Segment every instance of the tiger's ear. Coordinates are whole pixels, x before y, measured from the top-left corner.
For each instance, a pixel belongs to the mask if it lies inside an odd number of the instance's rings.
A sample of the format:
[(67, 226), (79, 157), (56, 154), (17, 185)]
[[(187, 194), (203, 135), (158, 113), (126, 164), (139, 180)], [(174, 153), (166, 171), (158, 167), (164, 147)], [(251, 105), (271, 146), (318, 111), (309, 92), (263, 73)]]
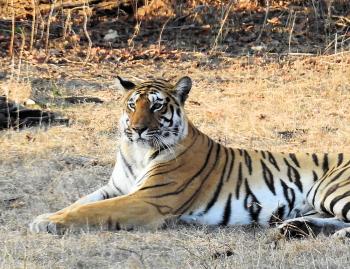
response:
[(124, 92), (126, 92), (132, 89), (136, 86), (133, 82), (126, 80), (122, 79), (121, 77), (117, 76), (117, 78), (115, 82), (116, 82), (116, 86), (118, 90), (120, 90)]
[(177, 98), (181, 103), (181, 104), (185, 104), (184, 103), (187, 98), (192, 86), (192, 82), (190, 77), (186, 76), (180, 78), (178, 82), (176, 84), (174, 88), (174, 93)]

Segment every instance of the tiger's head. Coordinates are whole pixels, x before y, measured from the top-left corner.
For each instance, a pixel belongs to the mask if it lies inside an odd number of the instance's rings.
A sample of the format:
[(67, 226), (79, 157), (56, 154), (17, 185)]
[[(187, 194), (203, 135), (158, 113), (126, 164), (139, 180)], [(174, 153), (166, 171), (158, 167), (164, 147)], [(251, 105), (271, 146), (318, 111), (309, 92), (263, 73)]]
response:
[(120, 127), (123, 137), (130, 142), (145, 145), (156, 148), (168, 148), (176, 144), (186, 136), (188, 123), (184, 110), (184, 104), (192, 85), (191, 79), (187, 76), (181, 78), (174, 86), (165, 80), (159, 79), (147, 81), (136, 85), (132, 82), (123, 79), (119, 77), (117, 81), (118, 87), (122, 89), (125, 93), (125, 97), (123, 105), (123, 112), (120, 121)]

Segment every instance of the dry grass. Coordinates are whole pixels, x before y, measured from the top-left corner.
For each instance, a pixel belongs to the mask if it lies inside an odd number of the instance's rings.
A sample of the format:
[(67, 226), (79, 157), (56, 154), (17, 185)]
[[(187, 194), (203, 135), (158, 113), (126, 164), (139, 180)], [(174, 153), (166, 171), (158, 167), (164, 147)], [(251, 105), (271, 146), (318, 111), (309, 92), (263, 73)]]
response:
[(27, 83), (19, 82), (13, 80), (11, 81), (7, 81), (4, 83), (0, 83), (0, 95), (6, 95), (8, 99), (10, 99), (17, 102), (18, 103), (22, 103), (26, 101), (31, 95), (31, 87)]
[[(106, 101), (103, 105), (88, 104), (74, 105), (51, 105), (50, 109), (57, 111), (71, 119), (70, 127), (55, 127), (47, 129), (31, 129), (19, 132), (10, 130), (0, 133), (0, 268), (213, 268), (345, 268), (349, 266), (350, 242), (321, 237), (314, 239), (285, 241), (276, 236), (273, 230), (265, 230), (258, 228), (215, 228), (178, 225), (154, 232), (143, 231), (125, 232), (92, 232), (85, 234), (69, 234), (63, 237), (27, 234), (27, 225), (36, 215), (59, 209), (107, 182), (112, 169), (118, 137), (117, 123), (120, 111), (120, 93), (108, 87), (116, 73), (131, 78), (145, 78), (149, 76), (161, 76), (160, 69), (166, 77), (188, 75), (193, 78), (194, 87), (186, 106), (190, 118), (201, 130), (225, 144), (235, 147), (267, 149), (274, 151), (332, 151), (337, 152), (350, 151), (350, 55), (345, 55), (289, 60), (254, 58), (231, 59), (227, 58), (208, 59), (203, 56), (194, 56), (188, 62), (138, 62), (120, 65), (116, 70), (112, 66), (101, 65), (98, 70), (71, 66), (57, 72), (54, 66), (42, 65), (39, 73), (35, 67), (22, 66), (25, 78), (15, 84), (18, 92), (31, 86), (29, 82), (32, 77), (54, 76), (64, 73), (70, 78), (84, 78), (106, 83), (106, 89), (58, 89), (62, 94), (98, 96)], [(96, 160), (96, 162), (81, 161), (81, 156)]]

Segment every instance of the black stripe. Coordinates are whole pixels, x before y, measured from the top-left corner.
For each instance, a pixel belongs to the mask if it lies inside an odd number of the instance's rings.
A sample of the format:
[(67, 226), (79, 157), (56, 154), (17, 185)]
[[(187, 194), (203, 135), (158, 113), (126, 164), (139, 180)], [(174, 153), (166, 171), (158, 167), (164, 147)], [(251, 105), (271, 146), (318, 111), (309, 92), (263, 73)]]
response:
[(175, 191), (158, 195), (154, 196), (151, 197), (154, 198), (160, 198), (168, 196), (176, 195), (180, 193), (187, 188), (187, 186), (191, 184), (193, 180), (197, 178), (203, 171), (207, 166), (207, 164), (211, 155), (213, 148), (213, 144), (212, 140), (208, 139), (209, 141), (209, 149), (205, 160), (201, 168), (200, 168), (198, 172), (189, 179), (185, 181), (186, 183), (181, 186)]
[(124, 194), (118, 186), (117, 188), (117, 185), (115, 183), (113, 178), (111, 179), (113, 187), (121, 194), (123, 195)]
[(133, 179), (137, 179), (136, 178), (133, 171), (131, 166), (127, 161), (124, 156), (121, 150), (120, 151), (120, 155), (123, 162), (128, 169), (129, 173), (133, 176)]
[(349, 221), (350, 221), (350, 219), (347, 218), (347, 215), (350, 209), (350, 201), (348, 202), (344, 205), (344, 206), (342, 210), (342, 215), (344, 220)]
[[(149, 175), (151, 173), (155, 170), (162, 167), (166, 166), (172, 163), (174, 161), (173, 159), (168, 161), (167, 162), (158, 164), (152, 167), (152, 169), (148, 171), (141, 177), (142, 179)], [(176, 159), (178, 159), (188, 151), (195, 143), (197, 141), (198, 135), (197, 135), (190, 145), (182, 152), (178, 155), (177, 154)], [(176, 170), (178, 168), (177, 166)]]
[(263, 176), (263, 178), (268, 187), (273, 194), (276, 195), (274, 184), (274, 178), (272, 173), (268, 167), (266, 165), (263, 160), (259, 160), (261, 161)]
[(155, 159), (160, 153), (166, 149), (168, 149), (166, 147), (162, 147), (156, 151), (151, 155), (149, 159), (150, 161)]
[(329, 169), (328, 156), (327, 152), (326, 154), (324, 154), (323, 164), (322, 166), (324, 173), (328, 171)]
[[(326, 186), (324, 187), (326, 187), (341, 177), (344, 173), (345, 172), (350, 168), (350, 167), (347, 167), (343, 168), (340, 172), (327, 182)], [(326, 177), (329, 178), (329, 177), (330, 176)]]
[(250, 176), (252, 173), (252, 161), (250, 156), (246, 150), (244, 150), (243, 153), (244, 153), (244, 157), (245, 163), (248, 169), (249, 173)]
[[(259, 223), (259, 215), (261, 210), (261, 206), (260, 203), (256, 197), (251, 190), (249, 186), (248, 181), (249, 180), (245, 179), (245, 186), (247, 195), (246, 196), (244, 200), (244, 206), (246, 210), (248, 210), (252, 221), (258, 223)], [(248, 204), (248, 200), (250, 197), (251, 202), (252, 203)]]
[(168, 96), (175, 104), (175, 105), (179, 107), (180, 105), (178, 102), (173, 96), (169, 95)]
[(282, 207), (281, 205), (278, 209), (276, 218), (277, 216), (279, 220), (281, 220), (279, 221), (284, 220), (285, 208), (284, 204)]
[(281, 206), (280, 206), (272, 213), (270, 218), (268, 222), (270, 226), (281, 223), (284, 219), (285, 209), (285, 205)]
[(300, 166), (295, 154), (294, 153), (290, 153), (289, 156), (290, 158), (299, 169), (300, 167)]
[(227, 226), (228, 222), (229, 223), (231, 215), (231, 201), (232, 193), (230, 193), (227, 200), (224, 211), (223, 218), (220, 224), (220, 225)]
[[(139, 180), (138, 183), (143, 181), (146, 176), (147, 176), (147, 179), (149, 179), (156, 176), (167, 174), (174, 171), (178, 170), (179, 168), (183, 166), (183, 165), (181, 162), (179, 165), (168, 170), (160, 172), (158, 172), (154, 174), (149, 174), (152, 172), (150, 171)], [(153, 171), (157, 169), (155, 169), (155, 168), (151, 170)], [(159, 168), (161, 167), (156, 167)], [(166, 166), (165, 164), (164, 166)]]
[[(158, 84), (153, 82), (151, 83), (140, 84), (138, 88), (141, 91), (145, 91), (143, 90), (149, 91), (153, 91), (154, 93), (154, 89), (155, 89), (162, 92), (165, 91), (166, 86), (164, 85)], [(154, 88), (153, 90), (151, 89)]]
[(169, 105), (170, 109), (171, 115), (169, 119), (164, 116), (161, 116), (160, 118), (169, 123), (169, 127), (173, 125), (173, 119), (174, 113), (174, 109), (172, 105)]
[(303, 191), (303, 187), (301, 182), (300, 179), (301, 178), (299, 173), (296, 168), (289, 164), (289, 163), (284, 157), (284, 162), (285, 162), (288, 168), (287, 172), (287, 176), (288, 176), (290, 182), (292, 182), (297, 186), (301, 193)]
[(173, 208), (169, 206), (165, 205), (161, 205), (146, 201), (144, 201), (144, 202), (149, 204), (153, 206), (157, 209), (158, 213), (164, 216), (167, 215), (171, 214), (173, 212)]
[(283, 193), (285, 198), (288, 203), (289, 210), (288, 215), (290, 214), (294, 207), (295, 199), (295, 193), (293, 189), (288, 187), (288, 185), (282, 180), (280, 180), (282, 188), (283, 188)]
[(108, 191), (107, 193), (104, 189), (100, 189), (101, 195), (102, 193), (103, 200), (108, 199), (109, 199), (109, 196)]
[(266, 156), (264, 151), (261, 151), (262, 156), (265, 160)]
[(214, 143), (217, 147), (215, 158), (215, 161), (211, 168), (200, 184), (200, 186), (194, 191), (193, 195), (174, 212), (177, 214), (180, 212), (182, 214), (188, 210), (188, 209), (192, 204), (194, 200), (194, 198), (200, 194), (200, 191), (203, 185), (209, 177), (212, 172), (215, 168), (219, 158), (220, 150), (222, 146), (218, 144)]
[(173, 105), (169, 105), (171, 114), (169, 126), (172, 126), (173, 125), (174, 111), (174, 106)]
[(313, 179), (315, 183), (318, 179), (318, 175), (317, 174), (313, 169), (312, 174), (313, 172)]
[(319, 164), (317, 155), (314, 153), (312, 155), (312, 159), (316, 166), (320, 165)]
[(230, 180), (232, 171), (233, 169), (235, 158), (235, 154), (233, 149), (231, 147), (229, 150), (231, 154), (231, 158), (229, 166), (229, 170), (226, 180), (227, 183)]
[(339, 153), (338, 156), (338, 161), (337, 166), (340, 166), (342, 164), (343, 160), (343, 153)]
[(210, 209), (216, 202), (217, 200), (223, 185), (223, 181), (227, 166), (228, 156), (227, 148), (224, 148), (225, 156), (225, 161), (224, 168), (221, 174), (219, 182), (212, 198), (208, 204), (207, 205), (203, 213), (207, 213)]
[(330, 202), (330, 210), (333, 215), (335, 215), (334, 210), (334, 206), (335, 208), (336, 203), (348, 196), (350, 196), (350, 191), (348, 191), (344, 193), (343, 194), (336, 197)]
[(143, 187), (138, 190), (140, 191), (148, 189), (156, 188), (165, 186), (174, 184), (174, 181), (169, 182), (165, 183), (164, 183), (152, 185)]
[(238, 177), (236, 185), (236, 199), (239, 199), (240, 186), (241, 186), (243, 181), (242, 168), (242, 164), (240, 161), (238, 171)]
[(320, 202), (320, 210), (325, 213), (328, 213), (327, 208), (326, 210), (324, 203), (325, 205), (325, 200), (327, 199), (328, 195), (324, 195), (326, 196), (323, 196), (323, 198)]
[(272, 153), (268, 151), (267, 150), (268, 157), (271, 164), (274, 165), (275, 169), (276, 168), (279, 172), (280, 170), (279, 166), (278, 166), (276, 161)]
[[(315, 185), (311, 188), (314, 189), (314, 192), (312, 200), (312, 205), (315, 206), (315, 200), (317, 192), (320, 187), (325, 180), (329, 178), (328, 177), (324, 177), (315, 184), (318, 184), (316, 188), (314, 187), (317, 185)], [(310, 192), (309, 190), (309, 192), (308, 195)]]

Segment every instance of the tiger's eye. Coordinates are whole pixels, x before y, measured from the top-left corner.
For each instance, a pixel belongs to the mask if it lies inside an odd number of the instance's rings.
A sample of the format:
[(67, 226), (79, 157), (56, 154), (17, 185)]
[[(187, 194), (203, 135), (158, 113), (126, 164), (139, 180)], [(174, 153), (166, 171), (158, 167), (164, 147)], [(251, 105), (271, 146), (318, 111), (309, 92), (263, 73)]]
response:
[(155, 103), (152, 107), (151, 109), (154, 111), (157, 110), (161, 109), (163, 106), (163, 104), (159, 103)]
[(135, 104), (133, 103), (129, 103), (128, 105), (130, 109), (134, 110), (135, 108)]

